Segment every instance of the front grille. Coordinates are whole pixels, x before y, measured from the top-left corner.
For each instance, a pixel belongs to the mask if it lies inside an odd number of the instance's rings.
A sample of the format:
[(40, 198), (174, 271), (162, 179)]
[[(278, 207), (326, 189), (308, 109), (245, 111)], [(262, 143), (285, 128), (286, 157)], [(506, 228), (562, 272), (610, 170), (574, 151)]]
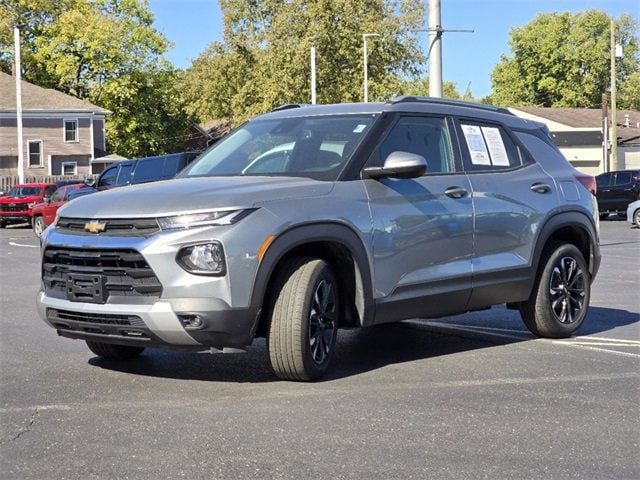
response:
[(162, 286), (155, 274), (141, 254), (134, 250), (79, 249), (48, 247), (43, 254), (42, 273), (45, 291), (62, 292), (72, 301), (84, 301), (79, 297), (74, 296), (69, 292), (77, 278), (89, 278), (98, 279), (102, 293), (102, 297), (97, 296), (86, 301), (97, 303), (103, 303), (111, 296), (160, 296), (162, 292)]
[(27, 205), (25, 204), (10, 205), (6, 204), (0, 204), (0, 211), (9, 212), (20, 212), (29, 210)]
[[(63, 233), (68, 232), (76, 234), (118, 236), (139, 236), (146, 237), (157, 233), (160, 229), (157, 220), (153, 218), (129, 219), (103, 219), (99, 220), (91, 219), (81, 219), (65, 217), (61, 217), (56, 224), (56, 228)], [(87, 230), (90, 223), (98, 223), (103, 225), (100, 232), (93, 233)]]
[(48, 308), (47, 311), (47, 318), (53, 322), (68, 321), (86, 323), (105, 325), (123, 326), (147, 327), (140, 317), (135, 315), (126, 315), (104, 314), (78, 312)]

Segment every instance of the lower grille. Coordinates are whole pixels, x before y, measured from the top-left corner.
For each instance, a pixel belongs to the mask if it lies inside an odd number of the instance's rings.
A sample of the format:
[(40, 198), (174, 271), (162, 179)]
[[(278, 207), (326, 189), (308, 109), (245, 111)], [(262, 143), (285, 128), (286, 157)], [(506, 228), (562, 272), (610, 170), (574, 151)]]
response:
[(93, 303), (104, 303), (112, 296), (144, 296), (159, 297), (162, 292), (162, 285), (142, 255), (134, 250), (77, 249), (50, 247), (43, 253), (42, 276), (46, 292), (58, 292), (57, 298), (63, 295), (72, 301), (85, 301)]
[(139, 316), (133, 315), (99, 314), (93, 313), (77, 312), (65, 310), (61, 310), (49, 308), (47, 311), (47, 317), (51, 322), (64, 321), (69, 321), (104, 325), (125, 326), (146, 327), (145, 323)]
[(25, 204), (12, 205), (0, 204), (0, 211), (7, 212), (18, 212), (27, 211), (29, 210), (27, 205)]

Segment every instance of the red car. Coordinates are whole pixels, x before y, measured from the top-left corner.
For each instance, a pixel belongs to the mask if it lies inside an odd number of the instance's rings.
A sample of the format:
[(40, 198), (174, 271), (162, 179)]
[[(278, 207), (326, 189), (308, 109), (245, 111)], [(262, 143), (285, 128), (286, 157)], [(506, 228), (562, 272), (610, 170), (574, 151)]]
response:
[(17, 185), (11, 188), (4, 196), (0, 197), (0, 228), (4, 228), (7, 224), (14, 223), (31, 223), (33, 214), (32, 212), (33, 208), (36, 204), (44, 201), (45, 197), (50, 198), (57, 189), (56, 184), (44, 183), (26, 183)]
[(32, 208), (33, 224), (33, 229), (35, 234), (39, 237), (42, 233), (44, 229), (54, 222), (59, 208), (67, 202), (75, 198), (94, 192), (94, 188), (88, 188), (84, 183), (63, 186), (57, 189), (48, 201), (38, 203)]

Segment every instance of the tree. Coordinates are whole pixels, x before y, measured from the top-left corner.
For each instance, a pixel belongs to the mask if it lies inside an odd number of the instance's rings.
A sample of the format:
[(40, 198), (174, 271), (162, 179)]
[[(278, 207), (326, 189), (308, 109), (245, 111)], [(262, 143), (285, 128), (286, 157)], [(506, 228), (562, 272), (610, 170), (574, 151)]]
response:
[(0, 69), (10, 71), (13, 51), (10, 24), (21, 24), (23, 79), (44, 87), (53, 88), (94, 103), (113, 112), (107, 123), (109, 148), (122, 155), (135, 156), (152, 153), (162, 153), (179, 148), (181, 143), (174, 137), (185, 133), (188, 123), (174, 88), (178, 74), (162, 56), (169, 46), (165, 38), (153, 28), (153, 17), (144, 0), (13, 0), (8, 4), (0, 4), (0, 16), (3, 28), (0, 37)]
[[(547, 13), (538, 15), (533, 21), (523, 27), (511, 29), (510, 44), (511, 56), (503, 55), (492, 73), (492, 103), (504, 105), (533, 105), (549, 107), (598, 107), (601, 101), (601, 95), (608, 89), (610, 82), (610, 19), (604, 12), (591, 10), (580, 13)], [(638, 41), (635, 35), (637, 24), (630, 15), (623, 15), (616, 21), (617, 41), (623, 46), (624, 56), (617, 69), (618, 80), (622, 85), (630, 75), (639, 70)]]
[(414, 31), (421, 27), (424, 6), (420, 0), (270, 0), (259, 2), (252, 0), (222, 0), (221, 4), (225, 24), (223, 41), (213, 45), (199, 57), (187, 71), (183, 88), (186, 103), (195, 105), (189, 110), (201, 120), (221, 116), (229, 117), (236, 123), (285, 103), (306, 103), (310, 101), (310, 47), (315, 46), (317, 53), (317, 94), (319, 103), (360, 101), (362, 97), (363, 69), (363, 33), (380, 33), (382, 37), (369, 39), (369, 96), (373, 99), (386, 99), (402, 91), (405, 77), (416, 75), (423, 60)]
[[(428, 96), (429, 92), (429, 81), (428, 76), (424, 76), (406, 82), (404, 87), (401, 93), (405, 95)], [(458, 92), (456, 83), (449, 81), (443, 81), (442, 91), (443, 97), (453, 99), (472, 101), (473, 99), (472, 93), (469, 91), (462, 95)]]
[(619, 100), (618, 102), (619, 108), (640, 111), (640, 72), (634, 72), (625, 79), (619, 86)]

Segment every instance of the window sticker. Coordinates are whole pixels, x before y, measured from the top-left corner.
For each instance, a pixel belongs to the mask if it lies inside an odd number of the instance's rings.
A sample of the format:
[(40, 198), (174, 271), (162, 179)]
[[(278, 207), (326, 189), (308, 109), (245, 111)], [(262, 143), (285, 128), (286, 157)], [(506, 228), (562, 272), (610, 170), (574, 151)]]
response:
[(476, 165), (491, 165), (491, 161), (487, 149), (480, 127), (473, 125), (461, 125), (469, 150), (471, 158), (471, 162)]
[(499, 128), (493, 127), (486, 127), (484, 125), (481, 129), (485, 139), (490, 155), (493, 166), (510, 166), (509, 159), (504, 144)]
[(354, 130), (352, 131), (355, 133), (360, 133), (364, 131), (366, 127), (366, 124), (358, 124)]

